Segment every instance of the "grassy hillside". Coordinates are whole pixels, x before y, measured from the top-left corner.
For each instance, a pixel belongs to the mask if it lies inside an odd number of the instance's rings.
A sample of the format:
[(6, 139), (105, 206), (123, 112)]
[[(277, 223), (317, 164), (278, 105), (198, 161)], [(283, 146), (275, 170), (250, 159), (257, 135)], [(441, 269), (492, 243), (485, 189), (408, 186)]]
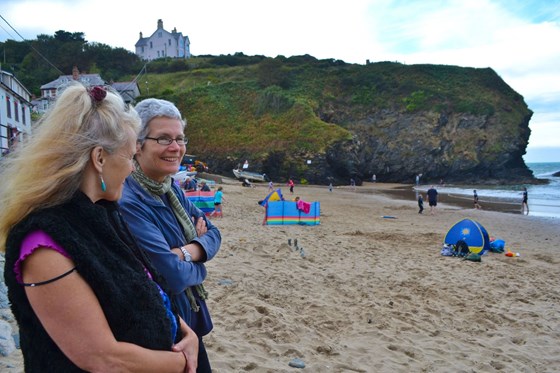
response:
[[(225, 163), (226, 169), (248, 155), (265, 165), (268, 157), (279, 152), (292, 163), (297, 163), (306, 158), (324, 156), (331, 145), (356, 139), (357, 133), (365, 133), (377, 143), (391, 143), (392, 148), (399, 148), (398, 130), (387, 131), (388, 126), (407, 127), (407, 136), (419, 136), (433, 130), (434, 135), (431, 141), (437, 146), (438, 137), (453, 139), (454, 133), (462, 128), (461, 121), (448, 128), (438, 120), (461, 112), (471, 118), (482, 118), (483, 122), (474, 137), (464, 140), (458, 152), (445, 158), (468, 157), (476, 163), (480, 157), (475, 153), (483, 149), (498, 158), (507, 149), (498, 138), (503, 136), (517, 140), (529, 137), (522, 125), (532, 116), (521, 95), (512, 90), (491, 68), (479, 69), (439, 65), (403, 65), (398, 63), (384, 62), (362, 65), (349, 64), (335, 60), (318, 60), (308, 55), (288, 58), (278, 57), (274, 59), (261, 57), (229, 56), (192, 58), (182, 65), (182, 70), (172, 73), (149, 73), (143, 77), (140, 87), (144, 96), (164, 98), (176, 103), (188, 121), (189, 152)], [(414, 149), (410, 148), (402, 154), (414, 154)], [(158, 70), (157, 62), (149, 71)], [(416, 117), (427, 123), (416, 123)]]

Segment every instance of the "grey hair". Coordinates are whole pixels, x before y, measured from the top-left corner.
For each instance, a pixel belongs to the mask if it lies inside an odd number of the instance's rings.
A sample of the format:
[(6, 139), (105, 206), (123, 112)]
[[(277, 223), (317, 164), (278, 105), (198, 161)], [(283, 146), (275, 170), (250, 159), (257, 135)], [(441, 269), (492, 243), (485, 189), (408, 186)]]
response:
[(141, 120), (141, 128), (138, 135), (138, 140), (143, 141), (148, 134), (149, 130), (149, 124), (151, 120), (157, 117), (164, 117), (173, 119), (177, 119), (181, 122), (183, 131), (186, 126), (186, 122), (182, 117), (180, 112), (176, 106), (172, 102), (165, 100), (153, 98), (149, 98), (141, 101), (134, 107)]

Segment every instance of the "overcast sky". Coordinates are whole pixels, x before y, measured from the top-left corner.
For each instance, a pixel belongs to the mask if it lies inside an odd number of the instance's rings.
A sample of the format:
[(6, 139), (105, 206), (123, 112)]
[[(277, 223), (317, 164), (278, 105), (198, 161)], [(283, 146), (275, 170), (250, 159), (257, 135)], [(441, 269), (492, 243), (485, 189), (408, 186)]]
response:
[(0, 42), (9, 39), (21, 41), (19, 34), (26, 39), (35, 39), (38, 34), (54, 35), (55, 31), (84, 32), (86, 40), (133, 50), (141, 31), (145, 38), (155, 32), (158, 19), (162, 19), (165, 31), (176, 29), (190, 38), (192, 55), (216, 55), (242, 52), (247, 55), (286, 56), (309, 54), (319, 59), (333, 58), (352, 63), (395, 61), (408, 64), (424, 63), (493, 68), (513, 89), (521, 94), (534, 114), (530, 122), (531, 134), (526, 161), (560, 161), (560, 0), (300, 0), (210, 0), (204, 1), (176, 0), (157, 0), (150, 9), (142, 2), (129, 0), (0, 0), (0, 14), (9, 24), (0, 18)]

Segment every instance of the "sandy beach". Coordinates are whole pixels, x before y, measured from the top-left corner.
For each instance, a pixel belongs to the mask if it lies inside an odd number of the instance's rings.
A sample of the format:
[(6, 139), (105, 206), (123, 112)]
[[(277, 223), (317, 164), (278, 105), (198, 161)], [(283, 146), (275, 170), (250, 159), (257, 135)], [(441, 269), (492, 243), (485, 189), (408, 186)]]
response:
[[(216, 327), (205, 339), (214, 372), (293, 372), (302, 370), (288, 365), (295, 359), (302, 360), (307, 372), (547, 372), (560, 371), (560, 289), (557, 284), (560, 273), (560, 220), (469, 208), (441, 203), (432, 217), (428, 207), (421, 216), (414, 201), (404, 201), (388, 195), (385, 191), (402, 185), (366, 184), (353, 190), (349, 187), (334, 188), (296, 185), (293, 197), (283, 186), (285, 199), (299, 196), (305, 201), (321, 201), (321, 224), (316, 226), (262, 226), (264, 209), (256, 203), (267, 195), (268, 187), (244, 188), (235, 180), (224, 180), (224, 217), (212, 219), (222, 232), (223, 243), (220, 253), (207, 266), (209, 275), (205, 284), (210, 294), (209, 305)], [(509, 249), (521, 255), (513, 258), (490, 252), (478, 263), (439, 255), (443, 239), (450, 226), (464, 218), (471, 218), (481, 223), (491, 236), (502, 238)], [(18, 351), (7, 357), (0, 357), (0, 371), (23, 372), (20, 355)], [(295, 250), (292, 242), (296, 239), (301, 250)]]

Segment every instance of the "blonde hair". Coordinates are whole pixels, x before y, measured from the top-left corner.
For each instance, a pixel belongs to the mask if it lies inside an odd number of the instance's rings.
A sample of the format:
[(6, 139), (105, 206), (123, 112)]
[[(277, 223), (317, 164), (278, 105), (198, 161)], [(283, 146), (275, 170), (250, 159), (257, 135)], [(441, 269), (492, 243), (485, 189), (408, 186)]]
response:
[(0, 186), (0, 251), (5, 251), (5, 243), (10, 229), (34, 211), (63, 203), (69, 200), (79, 189), (92, 150), (99, 145), (110, 154), (123, 146), (129, 138), (131, 128), (136, 135), (140, 126), (140, 120), (135, 110), (128, 107), (117, 92), (109, 88), (104, 99), (95, 99), (92, 90), (77, 82), (71, 82), (59, 95), (53, 106), (33, 128), (33, 133), (10, 154), (1, 160), (0, 178), (2, 182)]

